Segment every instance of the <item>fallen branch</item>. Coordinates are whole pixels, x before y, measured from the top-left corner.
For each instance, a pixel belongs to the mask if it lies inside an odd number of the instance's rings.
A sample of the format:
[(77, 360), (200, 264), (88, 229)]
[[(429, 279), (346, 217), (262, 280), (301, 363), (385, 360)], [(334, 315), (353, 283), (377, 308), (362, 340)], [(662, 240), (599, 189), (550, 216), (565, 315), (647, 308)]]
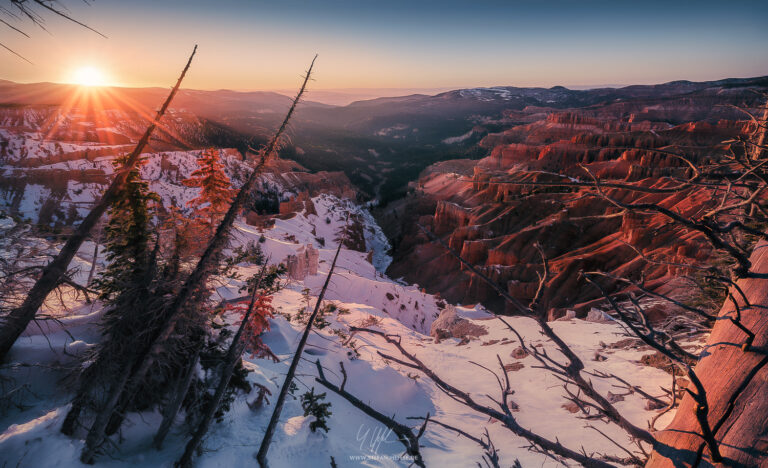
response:
[[(467, 393), (449, 384), (401, 345), (399, 337), (394, 337), (383, 332), (366, 328), (350, 327), (350, 331), (369, 333), (380, 337), (393, 346), (409, 361), (411, 367), (415, 367), (431, 379), (441, 391), (456, 401), (476, 411), (500, 422), (516, 435), (525, 439), (535, 446), (543, 450), (575, 461), (587, 467), (611, 467), (612, 465), (596, 459), (585, 454), (565, 447), (558, 441), (549, 440), (530, 430), (522, 427), (513, 416), (505, 398), (497, 402), (501, 407), (501, 411), (492, 408), (478, 403)], [(384, 359), (388, 358), (386, 354), (379, 353)]]
[(398, 439), (405, 447), (407, 454), (413, 457), (414, 463), (420, 467), (425, 467), (425, 465), (419, 449), (419, 439), (423, 434), (427, 424), (430, 421), (428, 413), (418, 433), (414, 434), (411, 428), (398, 422), (392, 417), (387, 416), (368, 405), (355, 396), (344, 390), (344, 384), (346, 381), (346, 373), (343, 367), (343, 363), (340, 363), (344, 376), (344, 380), (341, 387), (336, 386), (326, 378), (319, 360), (317, 360), (316, 365), (318, 372), (318, 376), (315, 380), (330, 390), (346, 400), (355, 407), (374, 419), (381, 423), (394, 432)]

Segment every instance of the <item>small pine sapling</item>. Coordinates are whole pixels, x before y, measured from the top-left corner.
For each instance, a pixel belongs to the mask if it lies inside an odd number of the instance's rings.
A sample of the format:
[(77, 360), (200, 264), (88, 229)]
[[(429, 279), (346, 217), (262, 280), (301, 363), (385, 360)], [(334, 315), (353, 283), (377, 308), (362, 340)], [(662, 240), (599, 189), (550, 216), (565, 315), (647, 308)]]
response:
[(331, 416), (332, 412), (330, 411), (331, 403), (329, 402), (323, 402), (326, 397), (326, 393), (314, 394), (314, 387), (308, 392), (304, 393), (301, 397), (301, 404), (304, 411), (304, 416), (312, 416), (316, 419), (310, 423), (310, 428), (312, 432), (316, 432), (319, 429), (323, 429), (326, 433), (330, 430), (327, 425), (327, 418)]
[[(265, 343), (261, 339), (262, 334), (270, 329), (268, 319), (274, 317), (274, 307), (271, 305), (272, 295), (261, 294), (256, 297), (254, 304), (254, 309), (245, 327), (243, 334), (243, 339), (244, 349), (251, 354), (251, 358), (260, 358), (269, 357), (276, 361), (276, 357)], [(226, 305), (226, 310), (240, 315), (241, 322), (246, 313), (248, 308), (248, 301), (243, 301)]]
[(211, 148), (203, 151), (197, 161), (199, 168), (191, 174), (190, 178), (183, 181), (184, 186), (201, 188), (198, 196), (188, 202), (188, 206), (193, 209), (201, 228), (209, 237), (213, 235), (217, 226), (227, 211), (237, 190), (232, 189), (230, 180), (224, 171), (224, 166), (221, 162), (221, 151)]

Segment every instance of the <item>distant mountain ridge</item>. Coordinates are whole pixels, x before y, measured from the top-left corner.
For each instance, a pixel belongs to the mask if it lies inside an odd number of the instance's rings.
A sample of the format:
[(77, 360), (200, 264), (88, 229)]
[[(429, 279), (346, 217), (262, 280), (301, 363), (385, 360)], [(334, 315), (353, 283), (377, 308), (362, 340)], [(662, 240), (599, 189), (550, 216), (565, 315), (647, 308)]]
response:
[[(343, 106), (333, 106), (312, 101), (303, 101), (292, 122), (289, 144), (281, 151), (282, 156), (295, 160), (310, 170), (343, 171), (366, 196), (388, 201), (404, 196), (408, 183), (430, 164), (448, 159), (485, 157), (488, 150), (476, 145), (487, 133), (496, 133), (513, 124), (531, 123), (555, 112), (577, 110), (584, 115), (598, 116), (602, 113), (620, 119), (662, 119), (673, 125), (694, 121), (716, 122), (721, 119), (739, 119), (738, 112), (720, 104), (747, 105), (758, 96), (754, 92), (768, 90), (768, 76), (749, 78), (731, 78), (707, 82), (674, 81), (662, 84), (576, 90), (560, 86), (531, 88), (507, 86), (459, 89), (431, 95), (423, 94), (362, 100)], [(205, 146), (232, 147), (244, 152), (249, 146), (258, 147), (278, 125), (290, 103), (290, 98), (279, 93), (263, 91), (245, 92), (226, 90), (212, 91), (181, 89), (171, 107), (175, 120), (165, 119), (158, 137), (165, 135), (156, 150), (195, 149)], [(167, 91), (163, 88), (83, 88), (73, 85), (46, 83), (21, 84), (0, 80), (0, 110), (6, 131), (15, 133), (13, 109), (26, 108), (48, 119), (40, 128), (59, 128), (52, 123), (62, 114), (77, 114), (80, 136), (57, 131), (53, 141), (90, 141), (98, 141), (99, 134), (110, 135), (116, 121), (140, 129), (152, 115)], [(102, 119), (101, 132), (92, 133), (85, 127), (98, 116)]]

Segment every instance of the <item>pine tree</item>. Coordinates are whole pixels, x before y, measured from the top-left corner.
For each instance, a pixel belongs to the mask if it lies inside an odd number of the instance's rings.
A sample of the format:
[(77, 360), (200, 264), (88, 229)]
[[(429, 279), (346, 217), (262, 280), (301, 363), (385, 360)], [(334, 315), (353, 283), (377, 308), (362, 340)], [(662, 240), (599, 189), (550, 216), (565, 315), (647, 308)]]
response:
[[(86, 408), (98, 411), (111, 385), (119, 376), (132, 354), (141, 348), (141, 338), (148, 341), (145, 331), (148, 327), (147, 318), (158, 311), (149, 288), (153, 273), (153, 251), (150, 247), (151, 240), (150, 229), (152, 214), (150, 203), (159, 199), (150, 189), (147, 182), (142, 180), (137, 167), (129, 172), (124, 185), (108, 210), (109, 219), (105, 228), (105, 249), (108, 266), (94, 281), (95, 288), (99, 290), (99, 297), (105, 304), (105, 312), (101, 322), (103, 339), (85, 358), (86, 365), (80, 376), (80, 387), (62, 428), (62, 432), (71, 434), (77, 425), (82, 410)], [(115, 160), (116, 169), (122, 168), (124, 158)]]
[(174, 283), (180, 279), (182, 263), (187, 261), (204, 247), (203, 239), (201, 239), (199, 226), (176, 206), (172, 205), (163, 216), (160, 225), (160, 234), (164, 240), (161, 246), (161, 252), (167, 260), (165, 264), (163, 273), (164, 281)]
[(193, 209), (202, 228), (209, 236), (213, 236), (216, 227), (223, 217), (230, 205), (236, 192), (232, 189), (230, 180), (224, 171), (224, 166), (221, 162), (221, 151), (211, 148), (203, 151), (197, 161), (199, 168), (191, 174), (190, 178), (183, 181), (184, 186), (201, 188), (197, 197), (188, 202), (188, 206)]
[(149, 264), (150, 225), (152, 216), (149, 203), (160, 200), (157, 195), (149, 190), (148, 182), (141, 179), (138, 168), (129, 173), (124, 188), (109, 209), (109, 220), (105, 229), (106, 239), (105, 249), (108, 266), (95, 282), (97, 288), (100, 292), (99, 298), (113, 308), (122, 295), (142, 287), (145, 281)]
[[(244, 330), (243, 337), (244, 349), (250, 353), (252, 358), (275, 357), (270, 349), (261, 339), (261, 335), (270, 329), (268, 318), (274, 317), (274, 310), (272, 304), (272, 296), (262, 293), (255, 297), (253, 311), (249, 318)], [(240, 315), (241, 322), (246, 315), (248, 305), (247, 301), (234, 303), (227, 304), (226, 309), (227, 312), (233, 312)]]

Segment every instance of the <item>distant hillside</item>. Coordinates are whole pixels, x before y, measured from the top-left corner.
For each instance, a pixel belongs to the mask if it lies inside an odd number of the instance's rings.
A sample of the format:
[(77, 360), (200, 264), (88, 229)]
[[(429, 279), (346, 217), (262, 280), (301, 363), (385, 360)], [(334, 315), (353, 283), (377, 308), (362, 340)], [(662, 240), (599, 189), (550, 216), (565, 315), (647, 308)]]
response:
[[(607, 112), (621, 119), (662, 119), (673, 125), (698, 120), (714, 123), (721, 119), (738, 119), (737, 112), (719, 104), (747, 105), (757, 99), (756, 91), (768, 89), (768, 77), (701, 82), (678, 81), (662, 84), (580, 90), (571, 90), (563, 87), (543, 88), (496, 87), (454, 90), (431, 96), (422, 94), (357, 101), (341, 107), (322, 104), (309, 100), (302, 103), (292, 124), (289, 145), (281, 151), (283, 156), (297, 161), (311, 170), (343, 170), (365, 195), (387, 202), (404, 196), (408, 182), (416, 179), (421, 171), (432, 163), (455, 158), (479, 158), (487, 155), (487, 150), (476, 145), (485, 134), (498, 132), (512, 125), (536, 121), (555, 111), (577, 109), (588, 114)], [(270, 92), (254, 92), (182, 90), (173, 103), (177, 121), (164, 123), (175, 128), (167, 131), (161, 149), (194, 149), (206, 146), (234, 147), (243, 151), (250, 145), (259, 146), (278, 124), (290, 101), (287, 96)], [(122, 119), (147, 120), (167, 92), (161, 88), (101, 88), (90, 91), (75, 86), (49, 83), (20, 84), (0, 80), (0, 109), (32, 108), (45, 113), (76, 114), (85, 123), (99, 115), (122, 113)], [(50, 135), (53, 140), (78, 140), (71, 135)], [(6, 131), (14, 131), (10, 122), (5, 125)], [(91, 140), (103, 137), (90, 135)]]

